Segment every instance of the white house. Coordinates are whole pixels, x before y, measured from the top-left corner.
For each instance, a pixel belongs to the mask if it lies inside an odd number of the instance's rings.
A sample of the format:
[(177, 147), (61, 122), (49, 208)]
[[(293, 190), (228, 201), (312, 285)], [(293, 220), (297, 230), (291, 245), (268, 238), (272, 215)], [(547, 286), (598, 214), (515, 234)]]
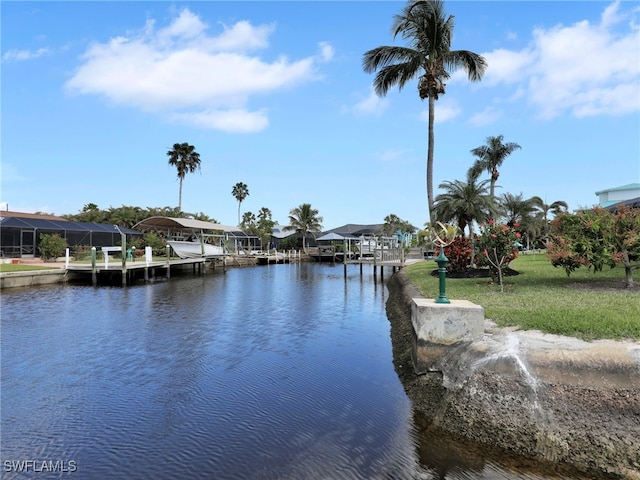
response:
[(620, 202), (640, 197), (640, 183), (632, 183), (626, 185), (595, 192), (599, 199), (598, 202), (599, 206), (605, 208)]

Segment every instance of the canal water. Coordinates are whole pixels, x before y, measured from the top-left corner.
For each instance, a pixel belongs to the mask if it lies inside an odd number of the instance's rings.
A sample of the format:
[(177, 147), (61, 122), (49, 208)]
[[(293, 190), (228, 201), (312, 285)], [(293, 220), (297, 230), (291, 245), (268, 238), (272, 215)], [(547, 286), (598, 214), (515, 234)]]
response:
[(189, 276), (123, 288), (70, 285), (3, 291), (1, 298), (1, 444), (2, 478), (153, 479), (525, 479), (552, 478), (548, 473), (535, 473), (527, 462), (486, 454), (427, 431), (414, 411), (392, 366), (390, 327), (384, 308), (389, 294), (383, 282), (369, 269), (306, 263), (231, 269), (224, 273)]

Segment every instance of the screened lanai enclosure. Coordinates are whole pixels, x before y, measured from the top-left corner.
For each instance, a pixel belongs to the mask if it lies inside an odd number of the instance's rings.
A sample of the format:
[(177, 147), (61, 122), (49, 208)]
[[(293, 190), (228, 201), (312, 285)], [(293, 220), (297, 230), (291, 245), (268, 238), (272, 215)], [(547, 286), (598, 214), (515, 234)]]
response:
[(6, 258), (26, 258), (38, 256), (38, 247), (41, 234), (57, 234), (66, 240), (69, 247), (73, 250), (79, 247), (92, 247), (115, 246), (120, 245), (121, 233), (126, 234), (128, 242), (133, 238), (144, 236), (142, 232), (135, 230), (121, 227), (117, 228), (113, 225), (83, 222), (72, 222), (51, 215), (24, 214), (16, 212), (0, 212), (0, 256)]

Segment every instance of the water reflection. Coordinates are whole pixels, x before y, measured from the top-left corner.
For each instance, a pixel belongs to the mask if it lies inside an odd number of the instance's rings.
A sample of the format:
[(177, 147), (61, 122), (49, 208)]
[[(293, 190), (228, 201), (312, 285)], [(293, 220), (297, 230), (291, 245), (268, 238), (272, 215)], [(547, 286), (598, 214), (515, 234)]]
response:
[[(500, 464), (481, 450), (475, 450), (432, 430), (412, 408), (393, 368), (386, 308), (387, 290), (369, 269), (362, 272), (356, 267), (303, 264), (240, 269), (126, 288), (70, 286), (2, 292), (2, 463), (23, 460), (72, 460), (78, 464), (78, 479), (135, 478), (297, 479), (305, 478), (385, 479), (539, 478), (527, 468), (527, 473)], [(33, 478), (26, 475), (4, 469), (2, 478)], [(41, 473), (36, 478), (65, 478), (64, 472)]]

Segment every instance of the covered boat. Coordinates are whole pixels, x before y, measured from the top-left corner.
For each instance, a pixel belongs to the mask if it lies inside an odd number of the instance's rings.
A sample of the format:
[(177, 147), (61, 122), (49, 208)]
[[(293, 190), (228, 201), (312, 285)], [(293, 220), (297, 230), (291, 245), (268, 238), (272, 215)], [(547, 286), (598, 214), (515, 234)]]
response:
[(171, 246), (176, 254), (181, 258), (193, 258), (215, 256), (222, 256), (224, 253), (223, 247), (206, 243), (202, 243), (198, 241), (189, 241), (169, 240), (167, 243)]

